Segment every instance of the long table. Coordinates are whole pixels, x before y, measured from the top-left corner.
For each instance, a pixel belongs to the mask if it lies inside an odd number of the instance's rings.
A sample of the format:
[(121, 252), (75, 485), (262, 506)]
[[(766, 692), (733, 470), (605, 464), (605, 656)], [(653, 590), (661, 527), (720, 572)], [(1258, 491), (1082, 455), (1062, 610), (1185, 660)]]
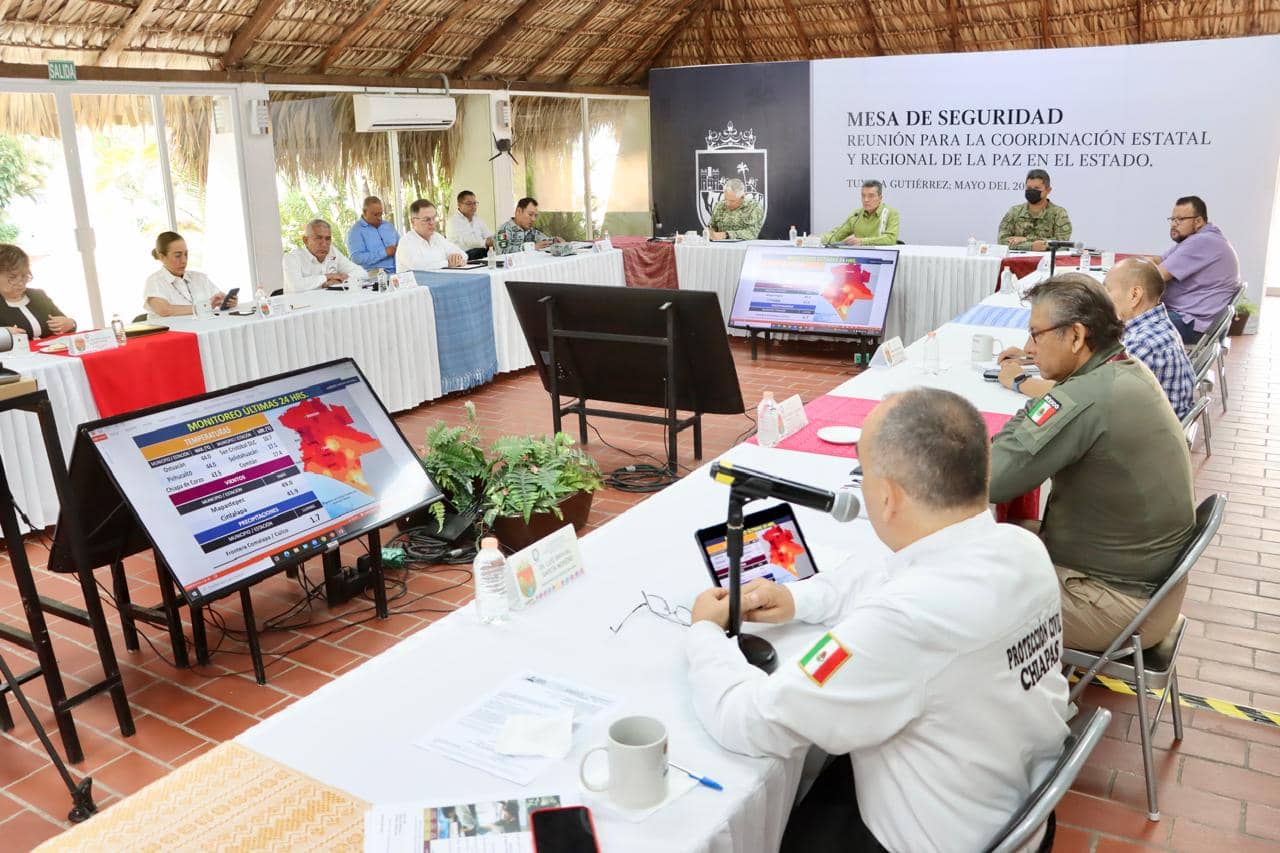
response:
[[(886, 318), (885, 337), (900, 336), (905, 342), (918, 339), (996, 290), (1001, 261), (995, 256), (969, 257), (965, 247), (914, 245), (894, 246), (899, 252), (899, 262)], [(745, 256), (750, 245), (786, 245), (785, 241), (750, 241), (740, 243), (680, 244), (675, 247), (677, 272), (681, 289), (706, 290), (717, 293), (727, 325)]]
[[(378, 294), (360, 290), (293, 293), (286, 298), (293, 310), (267, 320), (257, 317), (168, 318), (164, 322), (173, 329), (197, 334), (206, 389), (211, 391), (343, 357), (354, 358), (389, 411), (404, 411), (442, 395), (432, 296), (426, 287)], [(534, 364), (506, 290), (506, 280), (567, 282), (581, 284), (624, 285), (620, 250), (558, 258), (535, 254), (514, 270), (479, 271), (489, 273), (499, 372), (507, 372)], [(0, 414), (0, 451), (15, 499), (38, 528), (56, 523), (58, 504), (35, 417), (18, 413)], [(49, 393), (64, 451), (69, 459), (76, 426), (100, 417), (80, 360), (63, 356), (4, 354), (4, 365), (34, 379)]]
[[(776, 851), (801, 774), (804, 752), (782, 759), (749, 758), (722, 750), (698, 723), (688, 696), (682, 627), (640, 611), (616, 635), (611, 631), (641, 600), (641, 590), (688, 604), (708, 583), (692, 534), (695, 529), (724, 520), (728, 492), (708, 477), (706, 465), (581, 540), (587, 574), (500, 626), (483, 625), (469, 604), (240, 735), (234, 743), (310, 784), (343, 792), (354, 802), (439, 805), (559, 792), (578, 794), (577, 765), (586, 750), (602, 742), (607, 719), (576, 730), (572, 752), (524, 790), (412, 744), (505, 679), (526, 670), (567, 679), (620, 698), (622, 715), (653, 714), (668, 726), (671, 759), (723, 783), (722, 793), (698, 787), (636, 824), (599, 799), (582, 795), (593, 809), (602, 848), (611, 851)], [(833, 389), (835, 395), (878, 399), (893, 391), (923, 384), (949, 388), (970, 398), (981, 410), (1013, 414), (1026, 399), (985, 380), (968, 362), (970, 337), (977, 332), (1014, 337), (1015, 330), (948, 323), (939, 329), (942, 374), (923, 373), (920, 341), (907, 348), (907, 362), (892, 368), (868, 370)], [(861, 571), (888, 555), (864, 517), (842, 525), (828, 515), (796, 507), (816, 562), (825, 571)], [(724, 455), (734, 462), (832, 490), (847, 482), (850, 461), (825, 455), (740, 444)], [(90, 849), (113, 831), (113, 812), (138, 816), (139, 809), (160, 811), (177, 795), (146, 789), (135, 797), (156, 797), (156, 804), (131, 809), (132, 800), (55, 840), (49, 849)], [(783, 659), (800, 654), (820, 628), (794, 625), (751, 627), (774, 644)], [(211, 752), (188, 765), (198, 777), (202, 761), (212, 773), (218, 766)], [(999, 293), (985, 303), (1012, 307), (1017, 297)]]

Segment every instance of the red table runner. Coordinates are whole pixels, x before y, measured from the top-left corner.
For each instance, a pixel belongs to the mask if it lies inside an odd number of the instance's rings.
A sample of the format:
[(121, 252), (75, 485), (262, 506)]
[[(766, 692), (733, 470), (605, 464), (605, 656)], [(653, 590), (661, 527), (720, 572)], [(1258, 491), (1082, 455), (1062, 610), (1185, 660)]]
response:
[[(809, 424), (777, 444), (777, 448), (853, 459), (857, 458), (856, 445), (832, 444), (824, 441), (816, 435), (819, 430), (829, 426), (854, 426), (860, 428), (871, 412), (881, 401), (862, 398), (852, 398), (826, 395), (813, 400), (804, 407)], [(1039, 515), (1039, 489), (1006, 504), (997, 504), (997, 518), (1002, 521), (1009, 520), (1037, 519)], [(994, 436), (1013, 416), (997, 413), (981, 412), (990, 436)], [(748, 443), (757, 443), (753, 436)]]
[(625, 281), (628, 287), (642, 287), (664, 289), (679, 289), (673, 242), (651, 242), (645, 237), (612, 237), (611, 242), (614, 247), (622, 251)]
[[(79, 357), (84, 368), (89, 386), (101, 417), (109, 417), (205, 393), (206, 387), (201, 364), (197, 336), (191, 333), (170, 331), (130, 339), (124, 347), (87, 354)], [(37, 342), (36, 347), (44, 347), (58, 339), (50, 338)], [(62, 352), (53, 354), (72, 356)]]
[[(1038, 255), (1017, 254), (1006, 256), (1002, 261), (1000, 271), (1001, 275), (1004, 269), (1010, 269), (1016, 278), (1022, 278), (1036, 271), (1042, 258)], [(1059, 255), (1055, 265), (1055, 269), (1075, 269), (1079, 267), (1081, 257), (1077, 255)], [(1116, 253), (1116, 261), (1140, 255), (1121, 253)], [(999, 281), (997, 281), (997, 290), (999, 290)]]

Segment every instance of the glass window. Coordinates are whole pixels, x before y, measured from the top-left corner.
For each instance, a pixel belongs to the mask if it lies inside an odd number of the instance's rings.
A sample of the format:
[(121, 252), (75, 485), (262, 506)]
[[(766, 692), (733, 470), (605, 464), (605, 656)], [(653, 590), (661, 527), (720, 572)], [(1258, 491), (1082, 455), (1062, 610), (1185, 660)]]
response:
[(45, 291), (66, 315), (77, 320), (81, 328), (90, 328), (93, 320), (83, 267), (75, 238), (75, 218), (54, 96), (47, 94), (0, 92), (0, 242), (17, 243), (31, 258), (33, 278), (31, 286)]
[(592, 200), (592, 219), (597, 235), (606, 231), (611, 235), (652, 236), (649, 159), (649, 103), (642, 99), (588, 99), (591, 132), (590, 143), (590, 184)]
[(384, 216), (403, 232), (401, 213), (396, 211), (391, 182), (389, 143), (385, 132), (355, 132), (352, 95), (343, 93), (320, 95), (309, 93), (273, 92), (270, 97), (282, 236), (285, 252), (300, 245), (305, 223), (318, 216), (332, 225), (334, 247), (349, 255), (346, 237), (361, 212), (363, 198), (376, 195), (384, 202)]
[(190, 266), (205, 273), (223, 292), (237, 286), (250, 293), (249, 249), (246, 238), (244, 201), (242, 197), (230, 97), (171, 95), (162, 98), (167, 147), (174, 198), (177, 231), (183, 235), (188, 245)]
[(538, 228), (548, 234), (570, 240), (586, 240), (588, 234), (585, 207), (585, 186), (583, 162), (581, 99), (515, 95), (512, 99), (514, 152), (519, 164), (513, 171), (513, 203), (521, 197), (530, 196), (539, 201)]

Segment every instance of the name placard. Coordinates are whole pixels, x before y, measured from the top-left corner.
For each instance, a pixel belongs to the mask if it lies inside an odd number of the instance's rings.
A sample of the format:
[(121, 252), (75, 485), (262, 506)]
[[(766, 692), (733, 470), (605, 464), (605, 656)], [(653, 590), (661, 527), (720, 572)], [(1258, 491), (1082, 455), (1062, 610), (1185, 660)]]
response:
[(511, 568), (520, 601), (526, 606), (537, 602), (582, 574), (584, 569), (576, 531), (571, 523), (561, 528), (508, 558), (508, 564)]
[(869, 363), (869, 367), (893, 367), (903, 363), (907, 360), (905, 348), (900, 337), (896, 336), (880, 344)]
[(789, 437), (802, 429), (808, 424), (803, 402), (797, 393), (782, 401), (779, 406), (782, 423), (782, 435), (779, 439)]
[(80, 356), (91, 353), (117, 348), (119, 344), (113, 330), (109, 329), (100, 329), (74, 334), (68, 338), (68, 354), (75, 356)]

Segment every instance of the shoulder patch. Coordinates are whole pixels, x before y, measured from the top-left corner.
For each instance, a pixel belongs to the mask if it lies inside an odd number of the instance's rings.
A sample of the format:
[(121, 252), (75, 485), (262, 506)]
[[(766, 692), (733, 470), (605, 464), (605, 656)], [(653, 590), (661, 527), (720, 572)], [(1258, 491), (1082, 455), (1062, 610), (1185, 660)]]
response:
[(851, 653), (829, 632), (822, 636), (808, 652), (798, 661), (798, 665), (813, 682), (822, 687), (838, 669), (851, 658)]
[(1028, 417), (1037, 427), (1041, 427), (1060, 411), (1063, 405), (1050, 394), (1046, 394), (1030, 406), (1027, 413)]

